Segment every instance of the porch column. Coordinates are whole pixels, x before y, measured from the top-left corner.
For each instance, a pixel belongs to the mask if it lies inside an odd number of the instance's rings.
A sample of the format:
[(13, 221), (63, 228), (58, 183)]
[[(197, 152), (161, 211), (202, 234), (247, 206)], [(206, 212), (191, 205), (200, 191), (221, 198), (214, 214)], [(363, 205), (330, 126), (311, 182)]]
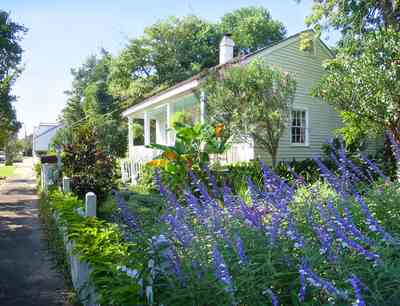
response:
[(147, 111), (145, 111), (144, 114), (144, 143), (145, 145), (149, 145), (150, 143), (150, 122), (149, 115)]
[(204, 91), (201, 92), (200, 101), (200, 120), (201, 124), (204, 124), (205, 122), (205, 107), (206, 99)]
[(133, 119), (132, 117), (128, 117), (128, 158), (131, 159), (132, 159), (133, 142), (133, 138), (132, 127)]
[(172, 135), (170, 130), (171, 126), (171, 107), (170, 103), (167, 103), (166, 106), (166, 121), (167, 119), (166, 125), (167, 133), (166, 131), (167, 145), (172, 145)]

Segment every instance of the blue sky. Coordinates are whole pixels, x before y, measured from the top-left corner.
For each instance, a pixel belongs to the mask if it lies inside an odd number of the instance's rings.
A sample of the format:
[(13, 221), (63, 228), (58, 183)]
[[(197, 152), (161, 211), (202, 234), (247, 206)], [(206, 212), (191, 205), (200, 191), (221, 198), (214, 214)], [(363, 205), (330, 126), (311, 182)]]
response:
[[(283, 22), (287, 28), (289, 35), (305, 29), (304, 20), (311, 10), (312, 0), (303, 0), (299, 5), (293, 0), (266, 0), (262, 1), (240, 0), (203, 0), (199, 1), (189, 0), (172, 0), (168, 1), (156, 0), (37, 0), (1, 0), (0, 8), (11, 13), (11, 17), (18, 22), (23, 24), (30, 29), (22, 43), (25, 51), (23, 61), (25, 66), (25, 70), (15, 85), (14, 92), (19, 98), (15, 105), (17, 110), (17, 115), (20, 121), (24, 122), (29, 133), (40, 122), (54, 122), (67, 101), (63, 92), (70, 88), (71, 81), (70, 68), (79, 66), (88, 55), (97, 53), (102, 46), (116, 55), (126, 45), (129, 38), (141, 35), (145, 27), (150, 25), (159, 19), (172, 15), (180, 16), (190, 14), (195, 14), (207, 20), (216, 21), (225, 13), (244, 6), (254, 5), (263, 6), (270, 10), (272, 17)], [(328, 44), (334, 43), (335, 37), (329, 37)]]

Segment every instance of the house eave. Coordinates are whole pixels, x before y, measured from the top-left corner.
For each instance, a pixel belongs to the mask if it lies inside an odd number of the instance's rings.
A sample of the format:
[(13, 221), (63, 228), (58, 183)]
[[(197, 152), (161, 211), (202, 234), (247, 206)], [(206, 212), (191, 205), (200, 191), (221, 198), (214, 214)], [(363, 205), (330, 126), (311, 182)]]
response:
[(192, 79), (190, 81), (171, 88), (158, 94), (159, 95), (152, 96), (144, 100), (138, 104), (131, 107), (124, 111), (122, 114), (123, 117), (128, 117), (133, 114), (155, 105), (159, 103), (169, 99), (173, 97), (193, 90), (198, 87), (200, 83), (200, 79)]

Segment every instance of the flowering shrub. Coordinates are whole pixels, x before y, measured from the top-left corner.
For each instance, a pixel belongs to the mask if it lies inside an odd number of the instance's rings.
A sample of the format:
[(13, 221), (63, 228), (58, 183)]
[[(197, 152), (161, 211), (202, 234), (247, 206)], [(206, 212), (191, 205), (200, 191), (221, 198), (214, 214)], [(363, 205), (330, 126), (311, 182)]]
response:
[[(135, 195), (137, 207), (133, 209), (127, 201), (134, 195), (114, 193), (120, 217), (126, 226), (121, 227), (93, 218), (82, 218), (73, 211), (82, 204), (75, 198), (57, 193), (51, 194), (53, 206), (66, 230), (69, 238), (75, 240), (75, 251), (94, 268), (91, 279), (99, 294), (99, 302), (104, 305), (333, 305), (397, 305), (400, 298), (398, 287), (400, 268), (400, 185), (389, 180), (376, 164), (364, 156), (357, 162), (347, 157), (342, 146), (331, 156), (336, 168), (334, 173), (319, 158), (315, 161), (324, 180), (312, 184), (299, 180), (289, 183), (270, 170), (261, 162), (259, 167), (262, 180), (256, 183), (250, 176), (246, 181), (249, 196), (244, 199), (239, 196), (226, 184), (217, 184), (217, 180), (207, 167), (204, 173), (189, 171), (187, 184), (178, 195), (164, 185), (158, 172), (155, 181), (165, 203)], [(299, 175), (292, 169), (294, 178)], [(362, 162), (364, 170), (359, 167)]]
[[(168, 232), (163, 234), (167, 239), (170, 251), (174, 256), (169, 257), (169, 265), (173, 268), (168, 276), (168, 285), (160, 275), (160, 283), (170, 288), (172, 293), (159, 292), (159, 302), (168, 305), (301, 305), (395, 305), (400, 297), (397, 287), (400, 262), (398, 255), (400, 244), (400, 202), (397, 195), (399, 187), (398, 183), (389, 183), (386, 177), (373, 162), (364, 157), (359, 161), (365, 165), (365, 171), (348, 158), (342, 146), (332, 158), (338, 170), (334, 173), (318, 159), (314, 160), (329, 187), (324, 184), (305, 185), (304, 181), (291, 186), (261, 163), (262, 181), (261, 188), (249, 178), (247, 182), (250, 198), (247, 202), (232, 192), (228, 185), (221, 187), (215, 184), (215, 179), (210, 173), (206, 183), (190, 171), (190, 187), (184, 190), (184, 201), (164, 186), (158, 175), (157, 182), (167, 204), (161, 220), (168, 225)], [(365, 188), (365, 182), (369, 182), (369, 188)]]

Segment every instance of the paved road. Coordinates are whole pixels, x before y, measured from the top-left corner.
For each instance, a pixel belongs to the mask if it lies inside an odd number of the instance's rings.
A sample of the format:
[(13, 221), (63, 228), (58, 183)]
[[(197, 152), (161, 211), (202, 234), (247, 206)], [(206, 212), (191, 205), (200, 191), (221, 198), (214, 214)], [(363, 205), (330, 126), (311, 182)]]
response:
[(62, 276), (52, 268), (53, 264), (49, 259), (44, 243), (41, 238), (40, 226), (38, 218), (37, 197), (35, 190), (34, 174), (32, 168), (32, 159), (26, 159), (23, 163), (17, 164), (16, 174), (0, 186), (0, 306), (41, 306), (68, 305)]

